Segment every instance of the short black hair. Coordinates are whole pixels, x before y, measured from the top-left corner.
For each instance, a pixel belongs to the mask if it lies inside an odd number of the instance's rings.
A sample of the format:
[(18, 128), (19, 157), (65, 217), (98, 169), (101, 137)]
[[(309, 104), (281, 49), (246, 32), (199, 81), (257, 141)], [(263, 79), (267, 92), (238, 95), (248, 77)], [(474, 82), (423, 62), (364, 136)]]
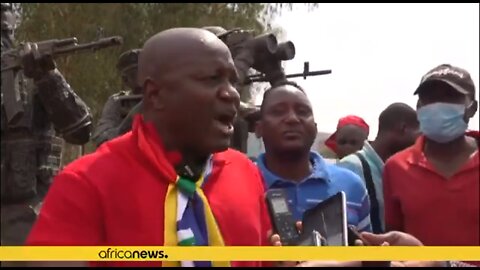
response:
[(404, 103), (393, 103), (387, 107), (384, 111), (382, 111), (379, 117), (379, 132), (391, 131), (396, 127), (398, 123), (405, 123), (412, 126), (418, 124), (418, 120), (417, 117), (416, 112), (413, 108), (408, 105)]
[(306, 94), (303, 88), (296, 83), (292, 81), (283, 81), (279, 83), (272, 86), (266, 90), (265, 90), (260, 108), (260, 114), (263, 115), (264, 108), (264, 104), (265, 104), (267, 99), (271, 92), (280, 87), (288, 85), (292, 86), (296, 88), (306, 95)]

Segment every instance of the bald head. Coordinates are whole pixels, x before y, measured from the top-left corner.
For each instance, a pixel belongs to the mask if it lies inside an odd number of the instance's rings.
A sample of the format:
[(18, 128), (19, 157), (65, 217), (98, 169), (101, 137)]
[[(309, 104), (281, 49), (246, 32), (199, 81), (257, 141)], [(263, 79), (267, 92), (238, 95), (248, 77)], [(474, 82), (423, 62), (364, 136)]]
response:
[(210, 53), (221, 51), (229, 51), (227, 46), (211, 32), (203, 29), (195, 28), (173, 28), (161, 32), (155, 35), (146, 41), (142, 50), (139, 61), (139, 84), (144, 85), (146, 78), (156, 79), (160, 76), (165, 74), (175, 69), (176, 67), (187, 64), (191, 60), (201, 54)]
[(241, 98), (233, 85), (238, 79), (234, 63), (228, 47), (212, 33), (206, 30), (194, 28), (174, 28), (159, 33), (147, 40), (140, 55), (139, 64), (139, 81), (143, 89), (143, 114), (145, 120), (153, 122), (167, 147), (179, 149), (182, 154), (192, 155), (202, 159), (212, 153), (225, 150), (229, 146), (233, 128), (233, 124)]
[(379, 116), (379, 132), (386, 131), (390, 131), (402, 123), (410, 126), (414, 126), (418, 124), (417, 115), (416, 117), (416, 112), (413, 108), (408, 105), (404, 103), (393, 103), (386, 108)]

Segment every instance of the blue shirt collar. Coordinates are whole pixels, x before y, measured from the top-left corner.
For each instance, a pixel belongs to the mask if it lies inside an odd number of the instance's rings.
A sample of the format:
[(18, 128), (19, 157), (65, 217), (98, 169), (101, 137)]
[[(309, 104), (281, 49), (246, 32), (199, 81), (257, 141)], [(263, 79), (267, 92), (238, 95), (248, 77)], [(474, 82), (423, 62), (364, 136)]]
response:
[[(326, 163), (321, 155), (314, 151), (310, 151), (310, 159), (313, 164), (313, 170), (311, 175), (302, 180), (303, 181), (298, 182), (299, 184), (305, 181), (312, 179), (330, 182), (330, 177), (329, 179), (327, 168), (328, 164)], [(265, 161), (265, 152), (259, 155), (257, 161), (257, 165), (262, 173), (265, 182), (268, 188), (269, 188), (278, 181), (283, 182), (288, 182), (292, 183), (293, 181), (286, 179), (276, 175), (272, 172), (266, 168)]]

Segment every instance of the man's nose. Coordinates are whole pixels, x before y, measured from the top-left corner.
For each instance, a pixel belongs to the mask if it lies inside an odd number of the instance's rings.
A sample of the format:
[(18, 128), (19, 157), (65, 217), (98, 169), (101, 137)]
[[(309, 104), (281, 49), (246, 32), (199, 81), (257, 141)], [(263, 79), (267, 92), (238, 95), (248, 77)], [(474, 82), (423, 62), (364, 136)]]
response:
[(300, 121), (300, 120), (298, 116), (294, 110), (289, 110), (286, 116), (285, 121), (287, 123), (299, 123)]
[(240, 96), (237, 90), (230, 84), (228, 84), (228, 86), (223, 87), (219, 92), (219, 97), (223, 100), (230, 103), (234, 103), (237, 106), (239, 106), (240, 102)]

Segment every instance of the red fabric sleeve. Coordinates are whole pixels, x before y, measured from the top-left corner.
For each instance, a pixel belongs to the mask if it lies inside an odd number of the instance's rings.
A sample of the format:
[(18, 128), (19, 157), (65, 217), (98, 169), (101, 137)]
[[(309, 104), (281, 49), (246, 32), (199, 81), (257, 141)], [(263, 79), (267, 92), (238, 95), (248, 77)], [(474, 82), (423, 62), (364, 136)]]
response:
[(27, 240), (27, 245), (100, 245), (102, 241), (102, 234), (101, 203), (96, 189), (88, 181), (72, 171), (62, 171), (56, 176), (43, 204), (38, 218)]
[[(262, 246), (271, 246), (270, 237), (271, 232), (272, 234), (272, 227), (270, 218), (265, 198), (266, 187), (260, 172), (261, 171), (257, 170), (257, 174), (262, 184), (262, 193), (260, 197), (261, 212), (262, 232), (264, 236), (261, 243)], [(274, 262), (266, 261), (261, 262), (261, 267), (272, 267), (274, 266)]]
[[(262, 231), (265, 236), (264, 238), (263, 236), (262, 246), (271, 246), (270, 239), (269, 240), (271, 232), (272, 234), (270, 218), (268, 212), (265, 201), (263, 195), (262, 197), (262, 217), (261, 215), (262, 221)], [(272, 267), (274, 266), (274, 262), (268, 261), (264, 261), (260, 263), (262, 267)]]
[(388, 161), (385, 165), (382, 178), (383, 178), (383, 184), (385, 216), (385, 226), (387, 231), (397, 230), (398, 231), (403, 231), (403, 217), (399, 201), (394, 193), (394, 189), (393, 184), (395, 180), (395, 167), (392, 167)]

